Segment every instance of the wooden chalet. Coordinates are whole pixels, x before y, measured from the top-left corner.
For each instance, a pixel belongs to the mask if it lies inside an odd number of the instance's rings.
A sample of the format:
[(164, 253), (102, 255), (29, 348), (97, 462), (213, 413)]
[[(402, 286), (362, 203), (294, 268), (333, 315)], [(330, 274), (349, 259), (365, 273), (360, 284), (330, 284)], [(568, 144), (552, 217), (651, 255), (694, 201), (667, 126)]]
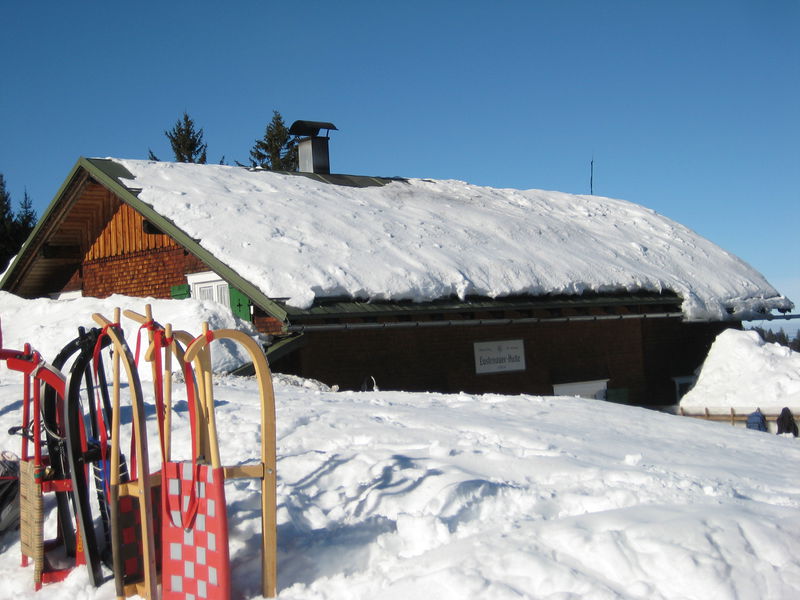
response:
[[(191, 296), (217, 299), (271, 338), (269, 353), (274, 370), (312, 378), (346, 389), (372, 388), (416, 391), (485, 393), (576, 394), (641, 405), (674, 405), (702, 362), (714, 338), (725, 328), (740, 325), (736, 320), (688, 322), (681, 311), (682, 298), (672, 290), (558, 295), (511, 295), (501, 298), (476, 297), (436, 299), (428, 302), (364, 300), (350, 297), (318, 297), (310, 308), (296, 308), (280, 298), (269, 297), (257, 282), (246, 279), (235, 265), (225, 263), (174, 222), (140, 199), (138, 189), (130, 185), (134, 177), (116, 160), (80, 158), (0, 284), (0, 288), (25, 298), (124, 295), (139, 297), (180, 298)], [(389, 179), (335, 175), (317, 172), (291, 175), (345, 188), (387, 185)]]

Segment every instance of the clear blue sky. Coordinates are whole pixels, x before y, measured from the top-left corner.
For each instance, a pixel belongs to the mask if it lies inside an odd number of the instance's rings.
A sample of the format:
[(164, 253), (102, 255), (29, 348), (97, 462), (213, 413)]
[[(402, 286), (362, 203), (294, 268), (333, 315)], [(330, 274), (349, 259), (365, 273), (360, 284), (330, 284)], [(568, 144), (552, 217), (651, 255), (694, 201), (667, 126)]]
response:
[(80, 155), (146, 158), (149, 147), (164, 160), (171, 155), (164, 133), (186, 110), (204, 132), (210, 161), (247, 162), (250, 149), (277, 108), (288, 124), (298, 119), (333, 121), (339, 128), (330, 141), (333, 172), (459, 179), (482, 185), (588, 193), (590, 161), (594, 158), (594, 193), (641, 203), (692, 228), (752, 264), (781, 292), (800, 303), (800, 0), (457, 1), (453, 0), (256, 2), (193, 1), (120, 3), (72, 2), (4, 2), (0, 22), (0, 167), (16, 204), (27, 188), (40, 215)]

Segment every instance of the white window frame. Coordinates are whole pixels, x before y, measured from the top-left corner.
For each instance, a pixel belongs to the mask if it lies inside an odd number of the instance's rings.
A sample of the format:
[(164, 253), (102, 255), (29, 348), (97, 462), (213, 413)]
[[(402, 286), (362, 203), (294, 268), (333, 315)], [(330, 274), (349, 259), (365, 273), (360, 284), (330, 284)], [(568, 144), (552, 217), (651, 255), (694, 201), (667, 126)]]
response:
[(55, 300), (63, 300), (74, 299), (83, 297), (82, 290), (73, 290), (75, 291), (63, 292), (51, 294), (51, 298)]
[(610, 379), (599, 379), (597, 380), (591, 380), (561, 383), (562, 384), (553, 384), (553, 395), (558, 396), (572, 396), (593, 399), (605, 400), (607, 395), (607, 384)]
[(191, 291), (191, 297), (197, 299), (210, 299), (230, 308), (230, 299), (228, 283), (223, 280), (213, 271), (194, 273), (186, 275)]

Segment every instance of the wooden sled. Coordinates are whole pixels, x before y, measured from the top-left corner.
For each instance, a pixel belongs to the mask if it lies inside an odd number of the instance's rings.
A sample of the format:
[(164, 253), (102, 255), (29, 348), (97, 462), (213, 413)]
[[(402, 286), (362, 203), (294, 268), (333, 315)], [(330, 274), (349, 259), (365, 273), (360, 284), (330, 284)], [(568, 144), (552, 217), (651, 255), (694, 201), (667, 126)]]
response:
[[(191, 365), (186, 362), (183, 346), (191, 343), (195, 338), (184, 331), (173, 331), (170, 324), (163, 326), (154, 320), (150, 305), (146, 305), (144, 315), (128, 310), (123, 314), (147, 330), (149, 344), (144, 357), (152, 366), (162, 454), (161, 486), (162, 596), (164, 600), (179, 598), (229, 598), (229, 580), (226, 575), (228, 560), (227, 535), (227, 525), (222, 476), (207, 465), (197, 463), (199, 447), (207, 447), (207, 435), (203, 426), (205, 409), (200, 405), (196, 379)], [(171, 425), (172, 363), (174, 357), (184, 375), (191, 425), (191, 460), (187, 462), (174, 462), (171, 456)], [(195, 356), (196, 368), (201, 368), (202, 356)]]
[[(262, 596), (273, 597), (277, 594), (276, 457), (275, 406), (271, 374), (264, 352), (254, 340), (242, 332), (230, 329), (211, 331), (203, 324), (203, 333), (190, 344), (185, 353), (185, 361), (190, 362), (199, 357), (198, 387), (201, 391), (201, 429), (208, 431), (204, 441), (205, 448), (197, 448), (211, 464), (172, 463), (170, 479), (164, 518), (165, 528), (164, 538), (165, 548), (163, 579), (164, 600), (183, 598), (202, 589), (206, 590), (209, 598), (226, 599), (230, 597), (230, 568), (224, 486), (226, 479), (253, 478), (261, 480), (262, 538)], [(228, 338), (244, 346), (252, 359), (258, 381), (261, 406), (261, 462), (256, 465), (222, 466), (215, 424), (210, 342)], [(197, 558), (196, 552), (200, 550), (207, 564), (211, 561), (211, 551), (215, 552), (213, 571), (204, 571), (205, 580), (195, 588), (189, 580), (186, 563)], [(191, 519), (195, 555), (179, 535)], [(218, 583), (211, 594), (211, 576)], [(214, 526), (213, 539), (205, 534)], [(205, 546), (197, 545), (198, 538), (202, 538)], [(190, 507), (196, 506), (194, 516)], [(167, 523), (172, 525), (167, 533)], [(170, 553), (167, 557), (167, 543)], [(195, 579), (197, 574), (193, 563)]]
[[(111, 339), (114, 348), (113, 367), (110, 472), (109, 483), (111, 538), (116, 594), (119, 599), (137, 594), (149, 600), (158, 599), (157, 590), (156, 547), (153, 504), (154, 484), (158, 485), (158, 477), (150, 475), (145, 418), (142, 390), (134, 359), (125, 341), (119, 325), (120, 309), (115, 309), (113, 323), (98, 313), (92, 316)], [(135, 457), (131, 456), (130, 481), (121, 482), (120, 471), (121, 452), (120, 441), (121, 418), (120, 410), (121, 365), (125, 370), (129, 387), (133, 419), (133, 433)], [(133, 470), (138, 466), (138, 474)]]
[[(51, 465), (51, 458), (60, 463), (60, 457), (43, 454), (42, 429), (42, 391), (55, 394), (60, 403), (65, 393), (65, 378), (59, 370), (48, 364), (27, 343), (23, 351), (2, 349), (2, 337), (0, 333), (0, 362), (4, 361), (9, 369), (23, 373), (23, 412), (22, 425), (19, 429), (22, 434), (20, 469), (20, 542), (23, 567), (33, 562), (34, 587), (37, 591), (45, 584), (63, 580), (75, 566), (85, 563), (81, 539), (77, 536), (68, 515), (68, 506), (58, 500), (72, 490), (71, 481), (63, 477), (63, 473)], [(52, 540), (44, 540), (44, 493), (56, 493), (59, 511), (59, 536)], [(54, 447), (54, 440), (63, 439), (63, 430), (58, 422), (48, 424), (45, 429), (50, 448)], [(69, 563), (67, 567), (52, 567), (47, 557), (51, 555), (62, 554), (61, 560)], [(29, 441), (33, 447), (32, 455), (28, 447)]]

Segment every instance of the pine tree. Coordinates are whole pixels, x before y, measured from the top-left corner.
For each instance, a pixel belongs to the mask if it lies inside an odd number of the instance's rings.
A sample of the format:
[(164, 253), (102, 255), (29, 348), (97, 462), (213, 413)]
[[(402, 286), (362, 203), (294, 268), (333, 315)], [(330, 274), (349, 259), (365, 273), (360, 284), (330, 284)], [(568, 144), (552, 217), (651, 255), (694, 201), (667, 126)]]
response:
[(781, 328), (774, 336), (774, 343), (778, 343), (780, 345), (788, 347), (789, 345), (789, 340), (787, 335), (785, 331)]
[(11, 200), (10, 195), (6, 189), (6, 184), (4, 175), (0, 172), (0, 223), (5, 223), (11, 220), (13, 216), (11, 208)]
[(9, 262), (18, 252), (32, 230), (36, 222), (36, 216), (30, 197), (26, 190), (17, 215), (11, 210), (11, 196), (7, 190), (4, 176), (0, 173), (0, 274), (5, 270)]
[[(206, 164), (206, 145), (203, 140), (203, 130), (195, 130), (195, 126), (193, 121), (185, 111), (181, 120), (180, 118), (171, 130), (165, 131), (165, 134), (170, 142), (176, 161), (180, 162)], [(155, 156), (150, 152), (151, 160)]]
[(251, 166), (278, 171), (297, 171), (298, 165), (297, 137), (290, 135), (281, 115), (277, 110), (273, 110), (273, 116), (271, 121), (267, 126), (263, 138), (256, 141), (250, 152)]
[(770, 329), (765, 329), (757, 326), (750, 329), (758, 332), (763, 340), (768, 343), (775, 343), (789, 348), (796, 351), (800, 351), (800, 329), (795, 333), (795, 337), (791, 340), (785, 330), (781, 327), (777, 332)]
[(0, 174), (0, 272), (3, 272), (7, 266), (10, 258), (14, 256), (17, 250), (16, 245), (14, 220), (14, 216), (11, 207), (11, 198), (9, 193), (6, 188), (6, 183), (3, 174)]
[(32, 200), (25, 189), (23, 199), (20, 203), (19, 209), (15, 217), (14, 223), (16, 238), (16, 245), (18, 249), (21, 248), (36, 224), (37, 218), (35, 210), (33, 209)]

